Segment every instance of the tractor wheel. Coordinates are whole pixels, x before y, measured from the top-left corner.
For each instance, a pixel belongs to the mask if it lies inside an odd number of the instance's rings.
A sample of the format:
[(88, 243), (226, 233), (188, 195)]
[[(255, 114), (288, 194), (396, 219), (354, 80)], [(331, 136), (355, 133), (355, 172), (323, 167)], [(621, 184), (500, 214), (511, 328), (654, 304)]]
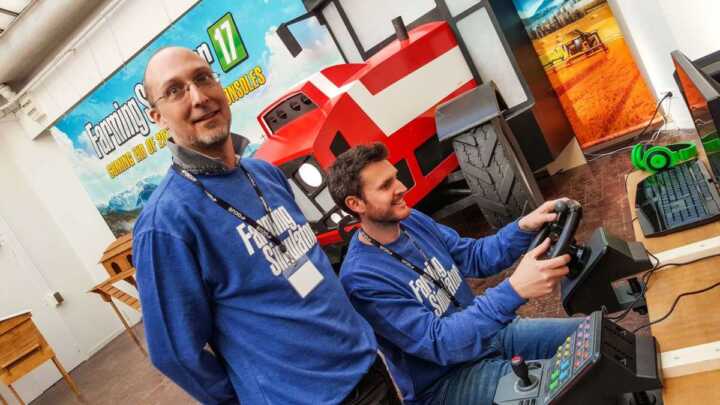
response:
[(494, 120), (459, 135), (453, 139), (453, 144), (464, 177), (472, 193), (472, 197), (481, 210), (488, 224), (494, 228), (498, 228), (530, 212), (542, 202), (542, 196), (526, 161), (522, 155), (516, 143), (502, 134), (498, 135), (502, 127)]

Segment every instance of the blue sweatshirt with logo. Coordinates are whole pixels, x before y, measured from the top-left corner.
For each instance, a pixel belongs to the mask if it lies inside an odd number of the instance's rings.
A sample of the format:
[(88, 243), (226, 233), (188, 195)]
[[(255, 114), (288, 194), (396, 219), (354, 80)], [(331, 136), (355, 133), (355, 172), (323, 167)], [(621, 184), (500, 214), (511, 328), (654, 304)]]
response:
[[(460, 364), (478, 359), (489, 353), (488, 340), (515, 318), (515, 310), (525, 302), (514, 290), (507, 280), (475, 297), (463, 277), (486, 277), (497, 273), (513, 264), (526, 250), (534, 234), (520, 230), (517, 221), (506, 226), (492, 236), (480, 239), (462, 238), (453, 230), (436, 222), (420, 212), (413, 210), (410, 216), (401, 222), (403, 232), (399, 238), (386, 246), (439, 281), (445, 288), (439, 288), (426, 276), (420, 275), (377, 247), (359, 241), (357, 233), (353, 238), (341, 270), (341, 281), (355, 307), (372, 325), (393, 377), (402, 392), (406, 404), (421, 404), (429, 402), (433, 394), (429, 387)], [(448, 297), (451, 293), (462, 308), (456, 307)]]
[(171, 170), (153, 194), (134, 227), (133, 251), (150, 357), (155, 366), (199, 401), (208, 404), (337, 404), (355, 387), (377, 356), (377, 344), (370, 326), (353, 308), (307, 222), (295, 202), (286, 179), (278, 168), (260, 160), (242, 159), (242, 164), (254, 177), (270, 206), (274, 223), (269, 223), (264, 208), (241, 168), (222, 174), (197, 176), (207, 189), (266, 226), (274, 228), (291, 256), (307, 256), (317, 271), (303, 267), (302, 279), (294, 278), (289, 260), (261, 235), (214, 203), (194, 184)]

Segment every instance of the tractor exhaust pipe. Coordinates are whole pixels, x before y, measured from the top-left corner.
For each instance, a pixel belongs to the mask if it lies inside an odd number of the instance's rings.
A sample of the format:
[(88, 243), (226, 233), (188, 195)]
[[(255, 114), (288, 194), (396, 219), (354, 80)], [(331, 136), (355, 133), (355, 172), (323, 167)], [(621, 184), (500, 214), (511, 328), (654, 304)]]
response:
[(405, 41), (409, 39), (408, 31), (401, 16), (398, 16), (391, 21), (395, 29), (396, 37), (400, 42)]

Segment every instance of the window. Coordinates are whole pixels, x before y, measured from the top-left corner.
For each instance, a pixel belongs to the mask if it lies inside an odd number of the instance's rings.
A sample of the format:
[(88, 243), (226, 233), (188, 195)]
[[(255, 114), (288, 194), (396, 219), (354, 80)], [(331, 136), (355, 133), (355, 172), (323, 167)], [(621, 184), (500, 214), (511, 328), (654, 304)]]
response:
[(340, 131), (338, 131), (331, 142), (330, 149), (333, 154), (336, 157), (351, 148)]
[(415, 152), (415, 156), (422, 173), (425, 176), (444, 160), (453, 153), (452, 142), (446, 142), (440, 143), (437, 136), (432, 136), (424, 143), (417, 148)]

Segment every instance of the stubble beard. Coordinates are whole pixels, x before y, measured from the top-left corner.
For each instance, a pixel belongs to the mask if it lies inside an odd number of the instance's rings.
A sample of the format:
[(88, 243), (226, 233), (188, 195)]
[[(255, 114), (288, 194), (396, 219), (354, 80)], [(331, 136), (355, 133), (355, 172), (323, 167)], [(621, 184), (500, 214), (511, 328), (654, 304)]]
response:
[(392, 206), (386, 210), (379, 212), (376, 210), (372, 210), (375, 212), (371, 212), (366, 216), (369, 220), (379, 225), (386, 226), (393, 226), (399, 223), (403, 218), (399, 218), (395, 214)]

